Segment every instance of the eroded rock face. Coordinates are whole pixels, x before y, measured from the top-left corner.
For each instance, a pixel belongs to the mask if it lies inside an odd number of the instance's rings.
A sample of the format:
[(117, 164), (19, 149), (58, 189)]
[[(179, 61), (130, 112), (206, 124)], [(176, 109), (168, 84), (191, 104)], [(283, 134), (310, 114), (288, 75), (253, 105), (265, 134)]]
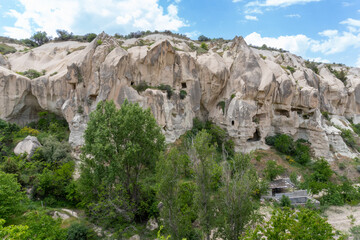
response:
[(15, 148), (14, 151), (15, 154), (18, 155), (26, 153), (28, 158), (30, 158), (35, 152), (37, 148), (41, 147), (41, 145), (37, 138), (33, 136), (27, 136), (24, 140), (18, 143)]
[[(315, 155), (333, 159), (333, 152), (352, 158), (358, 154), (347, 147), (340, 135), (341, 131), (332, 126), (341, 123), (339, 127), (349, 126), (348, 118), (352, 118), (354, 123), (360, 123), (360, 69), (339, 67), (347, 71), (346, 85), (334, 76), (325, 65), (320, 65), (318, 74), (307, 68), (303, 59), (292, 54), (273, 51), (260, 50), (249, 47), (241, 37), (236, 37), (233, 41), (226, 43), (212, 43), (208, 52), (200, 54), (190, 49), (199, 45), (190, 41), (157, 34), (148, 36), (143, 39), (134, 39), (123, 42), (102, 33), (91, 43), (62, 42), (46, 44), (27, 53), (16, 53), (8, 55), (8, 59), (0, 60), (0, 118), (22, 124), (37, 120), (37, 112), (45, 110), (50, 111), (62, 116), (68, 121), (71, 132), (69, 141), (74, 146), (83, 145), (83, 136), (89, 117), (89, 113), (94, 110), (99, 101), (113, 100), (119, 108), (126, 98), (131, 102), (137, 102), (144, 108), (150, 108), (168, 141), (173, 142), (192, 127), (192, 121), (194, 117), (211, 120), (226, 130), (228, 135), (235, 141), (237, 150), (247, 152), (259, 148), (267, 148), (265, 141), (266, 136), (282, 133), (288, 134), (295, 138), (304, 138), (311, 143)], [(31, 80), (15, 73), (32, 68), (41, 71), (41, 67), (46, 70), (46, 74), (36, 79)], [(139, 93), (133, 87), (143, 83), (155, 87), (168, 84), (173, 90), (173, 94), (169, 97), (166, 91), (151, 88)], [(322, 112), (328, 112), (334, 120), (330, 122), (323, 117)], [(186, 96), (180, 97), (180, 91), (186, 92)]]

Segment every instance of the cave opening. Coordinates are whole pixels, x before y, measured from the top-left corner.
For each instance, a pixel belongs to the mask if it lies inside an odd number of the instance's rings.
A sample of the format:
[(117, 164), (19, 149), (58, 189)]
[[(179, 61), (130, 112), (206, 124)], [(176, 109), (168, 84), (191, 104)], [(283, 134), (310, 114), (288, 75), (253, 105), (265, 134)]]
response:
[(187, 87), (187, 86), (186, 82), (183, 82), (181, 83), (182, 89), (186, 89)]
[(258, 128), (256, 128), (256, 130), (253, 136), (253, 137), (248, 139), (247, 142), (251, 142), (260, 141), (261, 139), (261, 137), (260, 132)]

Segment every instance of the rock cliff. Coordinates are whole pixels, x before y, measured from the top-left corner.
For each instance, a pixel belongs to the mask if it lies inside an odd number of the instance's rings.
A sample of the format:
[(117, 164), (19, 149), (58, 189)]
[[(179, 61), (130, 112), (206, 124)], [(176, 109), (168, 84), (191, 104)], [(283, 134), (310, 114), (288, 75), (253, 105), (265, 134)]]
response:
[[(142, 107), (151, 109), (158, 123), (162, 128), (168, 142), (172, 142), (192, 127), (192, 121), (194, 117), (211, 120), (226, 130), (230, 138), (234, 140), (237, 150), (247, 152), (259, 148), (267, 148), (264, 137), (278, 133), (286, 133), (296, 138), (304, 138), (311, 143), (315, 156), (323, 156), (330, 160), (339, 155), (354, 157), (359, 153), (347, 147), (340, 135), (341, 131), (334, 126), (351, 129), (349, 119), (356, 123), (360, 123), (360, 69), (334, 65), (333, 69), (347, 72), (347, 82), (340, 81), (324, 64), (319, 64), (317, 73), (306, 67), (305, 60), (290, 53), (251, 48), (240, 36), (230, 41), (220, 41), (209, 43), (209, 51), (203, 51), (198, 43), (165, 35), (154, 34), (140, 39), (118, 40), (102, 32), (92, 43), (64, 42), (49, 43), (26, 52), (20, 52), (0, 57), (0, 117), (5, 120), (24, 124), (38, 119), (37, 112), (46, 110), (64, 117), (69, 124), (71, 132), (69, 141), (74, 147), (83, 144), (82, 135), (85, 129), (89, 114), (100, 100), (113, 100), (119, 107), (126, 98), (132, 102), (138, 102)], [(33, 80), (16, 73), (30, 69), (45, 70), (46, 74)], [(156, 89), (161, 85), (169, 85), (172, 89), (172, 95), (163, 90)], [(134, 88), (145, 83), (151, 87), (139, 92)], [(326, 111), (330, 116), (330, 120), (322, 116)]]

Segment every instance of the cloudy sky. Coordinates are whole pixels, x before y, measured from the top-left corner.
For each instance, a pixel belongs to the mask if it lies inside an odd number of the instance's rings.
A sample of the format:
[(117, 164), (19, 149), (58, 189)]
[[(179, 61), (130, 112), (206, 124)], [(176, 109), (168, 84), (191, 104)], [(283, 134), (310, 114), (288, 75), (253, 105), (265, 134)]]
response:
[(35, 31), (45, 31), (49, 34), (55, 36), (57, 29), (65, 29), (76, 34), (97, 33), (104, 31), (110, 34), (126, 34), (132, 31), (143, 30), (170, 30), (188, 35), (191, 39), (196, 39), (201, 34), (212, 38), (219, 37), (230, 39), (237, 35), (244, 37), (248, 44), (259, 45), (266, 44), (273, 47), (282, 48), (308, 59), (319, 61), (342, 63), (352, 66), (360, 66), (360, 0), (0, 0), (0, 34), (20, 39), (30, 37)]

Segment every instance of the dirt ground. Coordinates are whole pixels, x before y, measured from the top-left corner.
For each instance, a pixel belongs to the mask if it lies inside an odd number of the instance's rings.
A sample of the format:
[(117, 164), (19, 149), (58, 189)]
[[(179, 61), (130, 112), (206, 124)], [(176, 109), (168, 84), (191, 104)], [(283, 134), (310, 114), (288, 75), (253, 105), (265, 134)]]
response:
[(337, 207), (333, 206), (326, 210), (324, 214), (324, 216), (328, 218), (328, 222), (336, 229), (346, 233), (349, 233), (349, 229), (353, 226), (358, 225), (360, 225), (360, 206), (351, 206), (345, 205), (347, 206), (343, 206)]

